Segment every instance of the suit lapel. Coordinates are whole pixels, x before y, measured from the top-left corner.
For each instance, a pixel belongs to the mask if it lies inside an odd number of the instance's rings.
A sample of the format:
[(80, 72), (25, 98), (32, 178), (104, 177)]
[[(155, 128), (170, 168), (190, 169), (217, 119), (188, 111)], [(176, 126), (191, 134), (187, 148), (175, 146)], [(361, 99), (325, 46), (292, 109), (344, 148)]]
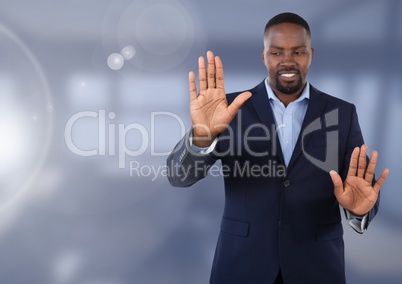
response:
[[(317, 89), (310, 85), (310, 96), (309, 103), (304, 120), (303, 121), (300, 133), (299, 134), (297, 142), (290, 161), (288, 167), (288, 171), (292, 167), (295, 162), (300, 155), (302, 151), (301, 145), (303, 136), (304, 129), (311, 123), (318, 118), (321, 117), (324, 111), (326, 103), (326, 100), (324, 96), (320, 95)], [(304, 140), (305, 147), (308, 143), (312, 135), (308, 135)]]
[(284, 166), (284, 161), (278, 135), (277, 136), (276, 131), (272, 131), (272, 129), (275, 129), (275, 122), (271, 106), (269, 101), (265, 84), (265, 81), (264, 81), (258, 85), (253, 89), (251, 91), (252, 95), (250, 100), (257, 114), (260, 121), (264, 125), (269, 129), (271, 137), (270, 143), (275, 143), (276, 147), (271, 147), (273, 144), (269, 145), (269, 149), (276, 149), (276, 153), (269, 153), (273, 155), (278, 155), (280, 161)]

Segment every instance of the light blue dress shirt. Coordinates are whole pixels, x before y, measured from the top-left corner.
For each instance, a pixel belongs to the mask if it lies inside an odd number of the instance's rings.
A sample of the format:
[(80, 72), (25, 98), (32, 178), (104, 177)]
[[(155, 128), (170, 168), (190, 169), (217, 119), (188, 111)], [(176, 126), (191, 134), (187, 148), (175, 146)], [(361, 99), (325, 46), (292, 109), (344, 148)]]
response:
[(276, 132), (278, 136), (284, 159), (285, 165), (288, 166), (300, 132), (307, 109), (310, 96), (310, 85), (307, 83), (298, 99), (288, 104), (287, 107), (278, 99), (268, 84), (268, 79), (266, 79), (265, 83), (270, 104), (273, 112), (276, 125)]

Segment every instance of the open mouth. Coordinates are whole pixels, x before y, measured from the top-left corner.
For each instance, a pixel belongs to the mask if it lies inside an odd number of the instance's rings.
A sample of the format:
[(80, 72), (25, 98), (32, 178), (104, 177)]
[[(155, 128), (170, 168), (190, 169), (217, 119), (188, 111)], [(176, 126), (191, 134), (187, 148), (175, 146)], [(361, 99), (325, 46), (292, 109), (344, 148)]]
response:
[(296, 73), (284, 73), (280, 74), (281, 77), (290, 78), (294, 77), (295, 75), (296, 77)]
[(286, 81), (293, 81), (298, 78), (297, 77), (299, 73), (299, 72), (292, 70), (293, 71), (287, 70), (285, 71), (278, 72), (278, 76), (281, 80)]

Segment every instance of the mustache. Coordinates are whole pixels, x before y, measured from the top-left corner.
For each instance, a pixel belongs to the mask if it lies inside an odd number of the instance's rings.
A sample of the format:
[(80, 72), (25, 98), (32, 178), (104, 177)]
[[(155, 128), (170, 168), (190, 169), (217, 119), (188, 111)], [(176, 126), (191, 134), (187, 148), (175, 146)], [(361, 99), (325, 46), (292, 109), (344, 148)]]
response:
[(300, 73), (298, 68), (290, 67), (285, 67), (287, 68), (282, 68), (277, 71), (277, 74), (285, 73), (287, 72), (291, 72)]

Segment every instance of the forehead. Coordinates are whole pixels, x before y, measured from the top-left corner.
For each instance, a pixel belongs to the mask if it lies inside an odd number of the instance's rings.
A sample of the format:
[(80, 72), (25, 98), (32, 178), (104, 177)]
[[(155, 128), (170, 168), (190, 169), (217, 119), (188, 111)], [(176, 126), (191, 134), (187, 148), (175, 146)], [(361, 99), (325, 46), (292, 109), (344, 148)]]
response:
[(264, 44), (266, 47), (275, 46), (279, 47), (294, 46), (304, 46), (309, 47), (311, 44), (311, 39), (306, 29), (299, 25), (291, 23), (283, 23), (281, 24), (275, 25), (269, 28), (268, 32), (264, 36)]

